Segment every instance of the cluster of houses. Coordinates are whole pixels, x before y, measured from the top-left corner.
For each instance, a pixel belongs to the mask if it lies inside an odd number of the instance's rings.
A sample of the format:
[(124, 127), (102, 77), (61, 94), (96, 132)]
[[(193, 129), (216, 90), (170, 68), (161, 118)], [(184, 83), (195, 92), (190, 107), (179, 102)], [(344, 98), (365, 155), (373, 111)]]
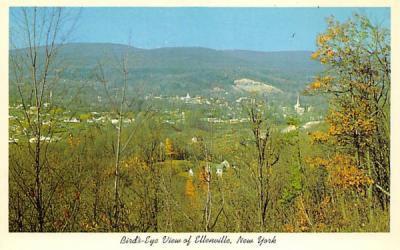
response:
[(225, 123), (234, 124), (247, 122), (251, 119), (247, 118), (239, 118), (241, 119), (235, 118), (225, 120), (218, 118), (201, 118), (200, 120), (209, 122), (210, 123)]
[[(215, 172), (215, 173), (218, 177), (222, 177), (224, 171), (228, 171), (227, 170), (232, 167), (231, 166), (227, 160), (225, 160), (219, 164), (212, 164), (211, 166), (207, 166), (207, 168), (206, 170), (211, 173)], [(192, 168), (189, 168), (188, 172), (188, 176), (192, 177), (194, 176), (194, 172), (193, 172)], [(235, 168), (234, 166), (233, 168)]]
[(205, 104), (210, 105), (211, 103), (209, 100), (201, 96), (191, 97), (189, 93), (187, 93), (186, 96), (163, 96), (159, 95), (159, 96), (148, 95), (143, 99), (148, 100), (153, 99), (158, 100), (165, 99), (171, 101), (179, 101), (183, 102), (187, 104)]
[[(49, 142), (53, 142), (60, 141), (61, 139), (61, 137), (55, 136), (40, 136), (40, 141)], [(37, 142), (37, 138), (35, 137), (33, 137), (29, 139), (30, 144), (31, 143), (35, 143)]]
[[(219, 117), (210, 117), (212, 114), (205, 114), (209, 117), (200, 118), (200, 120), (210, 123), (223, 124), (236, 124), (249, 122), (250, 118), (241, 118), (240, 105), (243, 101), (249, 100), (249, 97), (240, 97), (233, 102), (233, 105), (229, 105), (228, 101), (223, 98), (221, 99), (212, 97), (208, 99), (200, 96), (192, 97), (187, 92), (186, 96), (167, 97), (157, 96), (146, 96), (145, 98), (173, 100), (191, 104), (213, 104), (221, 107), (225, 112)], [(96, 124), (97, 123), (105, 124), (110, 123), (118, 128), (120, 121), (111, 114), (106, 112), (91, 112), (85, 119), (71, 115), (71, 111), (64, 111), (58, 121), (67, 124), (78, 124), (83, 122)], [(171, 124), (175, 124), (178, 122), (185, 122), (185, 112), (178, 110), (165, 110), (163, 113), (167, 115), (163, 118), (163, 123)], [(299, 127), (292, 125), (282, 129), (280, 133), (287, 133), (299, 129), (308, 129), (321, 123), (322, 117), (316, 119), (310, 116), (310, 121)], [(300, 116), (306, 112), (311, 112), (313, 109), (312, 105), (306, 108), (301, 106), (300, 101), (300, 97), (298, 94), (296, 103), (293, 107), (294, 112)], [(135, 118), (130, 118), (124, 117), (121, 122), (126, 125), (135, 122)], [(282, 107), (282, 114), (284, 118), (291, 111), (286, 107)], [(10, 123), (10, 129), (14, 134), (18, 134), (15, 124)], [(22, 110), (23, 108), (23, 104), (17, 104), (9, 109)], [(29, 114), (34, 115), (37, 111), (35, 107), (29, 107), (28, 112)], [(52, 142), (59, 139), (47, 138), (44, 137), (39, 140), (47, 142)], [(49, 125), (52, 123), (49, 119), (44, 119), (42, 124)], [(19, 140), (13, 137), (9, 139), (9, 143), (15, 143)], [(10, 114), (9, 118), (10, 120), (15, 120), (18, 118)], [(44, 108), (49, 107), (49, 103), (45, 103)], [(32, 143), (37, 138), (31, 138)]]
[[(240, 117), (242, 114), (242, 108), (241, 104), (252, 99), (246, 96), (240, 97), (233, 101), (233, 103), (229, 103), (225, 98), (218, 98), (210, 97), (209, 99), (200, 96), (192, 97), (187, 92), (186, 96), (177, 96), (173, 97), (161, 96), (153, 96), (149, 95), (145, 97), (146, 100), (153, 99), (159, 99), (170, 100), (178, 101), (190, 104), (205, 104), (209, 105), (211, 104), (224, 110), (223, 114), (219, 117), (207, 117), (201, 118), (201, 121), (205, 121), (211, 123), (216, 123), (235, 124), (247, 122), (250, 120), (247, 118)], [(306, 107), (303, 107), (300, 102), (300, 97), (301, 96), (297, 95), (297, 100), (292, 109), (285, 107), (281, 107), (282, 111), (279, 115), (281, 115), (285, 118), (294, 112), (296, 114), (300, 116), (304, 115), (307, 111), (307, 113), (313, 112), (314, 107), (310, 106)], [(164, 120), (164, 123), (172, 124), (176, 124), (178, 122), (184, 122), (185, 120), (184, 116), (179, 116), (173, 111), (166, 111), (171, 117)], [(289, 131), (295, 129), (291, 127), (286, 129)]]
[[(49, 118), (50, 114), (44, 114), (42, 122), (43, 126), (49, 126), (56, 122), (59, 124), (78, 124), (83, 122), (92, 123), (111, 123), (112, 125), (116, 125), (119, 123), (119, 119), (115, 119), (111, 114), (107, 113), (92, 112), (88, 115), (87, 119), (82, 120), (78, 118), (71, 115), (71, 111), (65, 111), (56, 119), (55, 117)], [(20, 139), (18, 137), (23, 135), (25, 139), (27, 136), (30, 143), (36, 143), (38, 139), (37, 137), (30, 137), (29, 139), (29, 134), (26, 128), (22, 128), (18, 119), (18, 113), (23, 112), (23, 104), (19, 104), (9, 107), (12, 112), (9, 116), (10, 121), (9, 126), (10, 132), (9, 143), (18, 143)], [(40, 141), (49, 143), (54, 142), (61, 140), (61, 138), (56, 136), (41, 136), (39, 139)], [(37, 111), (36, 107), (30, 107), (26, 112), (30, 115), (35, 115)], [(136, 120), (133, 118), (123, 118), (122, 121), (123, 124), (128, 124), (133, 122)], [(44, 103), (44, 107), (48, 107), (50, 105), (48, 103)]]

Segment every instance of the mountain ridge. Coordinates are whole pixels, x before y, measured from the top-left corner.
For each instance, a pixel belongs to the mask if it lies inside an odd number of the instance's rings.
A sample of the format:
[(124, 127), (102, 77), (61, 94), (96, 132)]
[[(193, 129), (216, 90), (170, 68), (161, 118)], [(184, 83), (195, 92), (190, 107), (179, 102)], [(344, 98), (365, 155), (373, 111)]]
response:
[[(69, 67), (60, 77), (72, 80), (89, 77), (100, 63), (106, 68), (110, 79), (117, 82), (121, 80), (119, 67), (121, 56), (126, 55), (131, 79), (130, 84), (134, 86), (140, 85), (149, 91), (156, 93), (179, 94), (189, 91), (203, 94), (210, 91), (215, 87), (221, 87), (225, 89), (233, 89), (234, 81), (238, 79), (246, 78), (261, 82), (268, 82), (271, 86), (276, 87), (285, 91), (296, 92), (305, 87), (308, 82), (314, 75), (322, 70), (321, 65), (310, 59), (311, 51), (258, 51), (238, 49), (221, 50), (201, 47), (169, 47), (146, 49), (122, 44), (108, 43), (69, 43), (58, 46), (58, 60)], [(27, 48), (23, 49), (11, 50), (11, 53), (23, 52)]]

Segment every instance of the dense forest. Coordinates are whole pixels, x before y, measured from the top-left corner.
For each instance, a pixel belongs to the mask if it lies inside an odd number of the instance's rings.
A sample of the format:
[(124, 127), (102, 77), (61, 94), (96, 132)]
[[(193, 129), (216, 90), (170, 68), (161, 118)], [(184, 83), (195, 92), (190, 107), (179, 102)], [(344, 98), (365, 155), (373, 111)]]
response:
[[(83, 53), (96, 54), (96, 49), (89, 51), (82, 44), (64, 45), (74, 25), (64, 8), (22, 8), (10, 32), (9, 85), (9, 231), (16, 232), (380, 232), (389, 232), (390, 182), (390, 35), (389, 30), (369, 22), (367, 17), (355, 14), (351, 19), (341, 23), (333, 17), (327, 18), (327, 30), (316, 37), (317, 50), (311, 54), (311, 69), (302, 63), (304, 52), (299, 54), (296, 70), (287, 66), (284, 60), (259, 74), (254, 69), (273, 64), (281, 56), (245, 51), (216, 51), (205, 49), (163, 49), (148, 52), (128, 46), (117, 46), (120, 50), (113, 60), (91, 57), (90, 67), (78, 69)], [(275, 84), (286, 92), (280, 96), (262, 93), (218, 94), (201, 97), (202, 90), (212, 88), (233, 91), (227, 87), (237, 78), (250, 78)], [(311, 100), (306, 108), (300, 107), (299, 96), (293, 111), (283, 98), (290, 92), (291, 87), (295, 86), (291, 97), (301, 90), (301, 99)], [(167, 80), (154, 94), (142, 88), (150, 78), (154, 80), (152, 90), (163, 74)], [(189, 86), (199, 94), (195, 97), (179, 97)], [(91, 105), (81, 99), (89, 95), (98, 101), (98, 105)], [(175, 65), (167, 59), (172, 56), (186, 59)], [(246, 72), (233, 70), (244, 63)], [(215, 53), (226, 60), (211, 60)], [(286, 70), (293, 79), (280, 77)], [(281, 87), (283, 82), (291, 82), (295, 85)], [(307, 81), (307, 86), (300, 89), (301, 81)], [(204, 58), (199, 61), (190, 62), (192, 58)], [(183, 80), (186, 85), (173, 84)], [(206, 66), (209, 59), (215, 64)], [(98, 91), (94, 95), (84, 91)], [(151, 64), (156, 70), (150, 71)]]

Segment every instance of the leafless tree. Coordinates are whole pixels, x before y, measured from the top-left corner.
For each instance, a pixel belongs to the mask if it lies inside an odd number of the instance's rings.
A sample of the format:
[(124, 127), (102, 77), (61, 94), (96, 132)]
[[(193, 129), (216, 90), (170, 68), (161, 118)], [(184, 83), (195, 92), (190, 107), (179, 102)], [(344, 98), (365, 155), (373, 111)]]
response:
[[(120, 168), (121, 162), (126, 154), (127, 149), (131, 146), (138, 131), (141, 125), (153, 115), (151, 106), (145, 108), (141, 111), (141, 115), (135, 118), (135, 124), (129, 127), (124, 129), (124, 121), (127, 109), (138, 99), (136, 95), (128, 100), (127, 96), (128, 84), (130, 80), (129, 65), (129, 59), (131, 55), (129, 49), (132, 48), (128, 45), (122, 55), (113, 55), (113, 60), (117, 62), (116, 68), (122, 76), (122, 83), (120, 87), (117, 87), (110, 90), (110, 82), (115, 81), (107, 77), (105, 67), (103, 63), (99, 61), (96, 74), (96, 80), (101, 83), (108, 100), (118, 119), (116, 126), (116, 140), (113, 145), (114, 159), (114, 171), (113, 204), (112, 221), (113, 229), (117, 231), (121, 229), (121, 220), (127, 217), (123, 214), (125, 205), (122, 196), (121, 198), (122, 193), (120, 181), (121, 181), (121, 172)], [(123, 134), (124, 130), (128, 134), (127, 138), (123, 139)], [(117, 91), (112, 94), (112, 90)]]
[[(52, 89), (59, 79), (57, 72), (59, 71), (57, 57), (58, 48), (68, 39), (69, 35), (75, 26), (76, 22), (63, 8), (15, 8), (11, 9), (10, 50), (10, 86), (16, 87), (18, 94), (18, 101), (22, 106), (23, 118), (17, 118), (18, 127), (22, 130), (26, 139), (17, 146), (28, 148), (29, 156), (32, 160), (32, 164), (27, 168), (22, 167), (24, 163), (17, 159), (12, 159), (10, 165), (11, 178), (34, 208), (35, 212), (35, 222), (31, 222), (31, 231), (44, 231), (46, 223), (46, 214), (51, 207), (55, 191), (62, 181), (55, 169), (49, 162), (48, 157), (49, 145), (53, 138), (54, 126), (51, 125), (53, 121), (50, 117), (50, 125), (44, 125), (44, 119), (51, 109)], [(31, 174), (30, 178), (24, 177), (26, 173)], [(35, 179), (32, 184), (28, 179)], [(10, 203), (15, 202), (10, 199)]]
[(247, 109), (247, 113), (250, 120), (251, 131), (253, 135), (257, 153), (257, 171), (258, 193), (259, 203), (258, 207), (259, 213), (259, 220), (261, 231), (266, 231), (266, 222), (267, 208), (270, 200), (268, 191), (269, 189), (269, 183), (271, 176), (271, 170), (274, 165), (278, 163), (279, 158), (279, 154), (272, 144), (272, 129), (265, 117), (265, 111), (266, 103), (262, 102), (257, 102), (255, 98), (253, 98)]

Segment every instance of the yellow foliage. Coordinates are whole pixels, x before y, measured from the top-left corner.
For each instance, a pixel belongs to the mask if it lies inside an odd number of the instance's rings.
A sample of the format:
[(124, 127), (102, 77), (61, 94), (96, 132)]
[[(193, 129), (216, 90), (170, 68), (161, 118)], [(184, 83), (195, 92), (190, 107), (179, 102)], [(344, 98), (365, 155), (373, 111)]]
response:
[(311, 138), (311, 142), (312, 144), (325, 143), (329, 140), (329, 135), (326, 133), (319, 131), (315, 131), (317, 132), (314, 132), (310, 134)]
[(331, 171), (330, 176), (330, 181), (333, 186), (345, 189), (355, 188), (358, 191), (362, 191), (364, 186), (368, 185), (373, 184), (373, 180), (370, 178), (354, 165), (350, 165), (352, 166), (335, 166), (335, 167), (334, 171)]
[(331, 82), (335, 79), (331, 76), (329, 75), (325, 75), (327, 76), (324, 76), (320, 78), (322, 82), (326, 85), (331, 84)]
[(67, 140), (68, 144), (72, 147), (75, 147), (79, 145), (80, 144), (80, 140), (79, 138), (75, 138), (72, 134), (70, 135), (69, 136)]
[(166, 138), (165, 145), (165, 149), (166, 155), (170, 156), (174, 154), (175, 154), (172, 140), (168, 138)]
[(295, 230), (294, 226), (290, 224), (286, 224), (282, 227), (284, 227), (283, 231), (288, 232), (294, 232)]
[(307, 87), (306, 92), (311, 92), (322, 89), (325, 90), (329, 88), (329, 87), (332, 83), (334, 79), (334, 78), (328, 75), (326, 76), (320, 76), (318, 77)]
[(328, 59), (325, 57), (324, 57), (320, 58), (320, 60), (321, 64), (325, 64), (328, 63)]
[(205, 168), (203, 167), (201, 171), (199, 171), (199, 174), (200, 186), (203, 191), (207, 191), (208, 174)]
[(298, 197), (296, 200), (296, 208), (297, 206), (296, 212), (296, 216), (298, 225), (298, 229), (297, 230), (301, 232), (306, 232), (310, 231), (310, 225), (308, 217), (307, 212), (305, 209), (303, 202), (302, 197)]
[(128, 169), (134, 167), (138, 169), (144, 170), (148, 170), (148, 167), (146, 163), (141, 159), (136, 156), (134, 157), (130, 157), (125, 160), (121, 161), (120, 166), (121, 169)]
[[(361, 169), (357, 168), (353, 158), (347, 155), (340, 154), (336, 154), (333, 158), (327, 159), (317, 157), (309, 159), (306, 159), (306, 163), (313, 167), (319, 166), (324, 167), (328, 170), (329, 175), (328, 179), (331, 186), (335, 188), (339, 188), (345, 190), (352, 189), (358, 191), (362, 191), (364, 187), (368, 185), (373, 184), (373, 180), (364, 173)], [(330, 201), (328, 200), (326, 203)]]
[(193, 184), (193, 181), (191, 177), (189, 177), (186, 182), (186, 186), (185, 191), (186, 196), (192, 199), (194, 198), (195, 194), (195, 188)]
[(328, 34), (323, 34), (318, 36), (317, 37), (317, 44), (318, 46), (322, 46), (326, 44), (326, 42), (327, 42), (332, 39), (332, 36)]
[(311, 83), (309, 87), (311, 90), (315, 90), (320, 88), (321, 86), (321, 81), (318, 79), (315, 80), (315, 81)]
[(377, 126), (377, 122), (371, 117), (372, 110), (368, 103), (359, 99), (354, 106), (347, 106), (346, 109), (341, 112), (334, 110), (330, 110), (326, 120), (330, 126), (328, 130), (328, 134), (334, 137), (341, 143), (345, 144), (350, 143), (357, 138), (360, 146), (363, 147), (367, 145), (370, 141), (372, 137), (375, 133)]
[(313, 52), (311, 56), (311, 58), (315, 60), (319, 58), (320, 54), (320, 50), (316, 50), (318, 51)]
[(329, 58), (333, 58), (335, 54), (335, 52), (334, 51), (329, 49), (326, 53), (327, 57)]
[(328, 166), (329, 162), (329, 160), (319, 157), (316, 157), (312, 158), (307, 158), (306, 157), (305, 162), (312, 167), (324, 167)]

